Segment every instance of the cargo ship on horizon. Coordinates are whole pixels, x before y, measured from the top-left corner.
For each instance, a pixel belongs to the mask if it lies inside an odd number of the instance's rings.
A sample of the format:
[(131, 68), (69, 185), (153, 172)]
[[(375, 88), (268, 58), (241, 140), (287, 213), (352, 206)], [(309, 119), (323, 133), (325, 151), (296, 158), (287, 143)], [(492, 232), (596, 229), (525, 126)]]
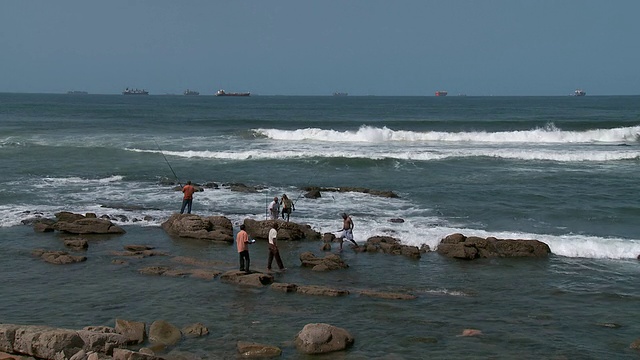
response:
[(224, 90), (221, 89), (216, 92), (215, 96), (250, 96), (250, 92), (238, 92), (240, 93), (233, 92), (229, 93), (224, 91)]
[(186, 96), (196, 96), (200, 94), (198, 91), (193, 91), (195, 90), (186, 89), (188, 90), (185, 90), (183, 94)]
[(436, 91), (435, 94), (435, 96), (447, 96), (448, 94), (448, 92), (446, 91)]
[(149, 95), (149, 92), (143, 89), (131, 89), (127, 88), (121, 93), (124, 95)]

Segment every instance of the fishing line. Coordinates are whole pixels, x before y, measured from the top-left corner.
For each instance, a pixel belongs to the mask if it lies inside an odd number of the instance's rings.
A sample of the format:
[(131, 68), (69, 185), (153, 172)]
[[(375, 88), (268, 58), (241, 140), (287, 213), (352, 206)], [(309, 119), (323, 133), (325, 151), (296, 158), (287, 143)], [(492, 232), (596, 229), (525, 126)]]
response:
[(309, 179), (309, 180), (303, 188), (303, 189), (300, 193), (292, 203), (293, 203), (294, 206), (300, 198), (304, 193), (305, 192), (304, 188), (307, 188), (312, 180), (314, 179), (321, 169), (318, 164), (318, 166), (316, 170)]
[(175, 177), (179, 185), (181, 186), (181, 182), (180, 182), (178, 177), (175, 172), (168, 160), (164, 154), (158, 143), (154, 140), (155, 143), (163, 157), (169, 167), (171, 171)]

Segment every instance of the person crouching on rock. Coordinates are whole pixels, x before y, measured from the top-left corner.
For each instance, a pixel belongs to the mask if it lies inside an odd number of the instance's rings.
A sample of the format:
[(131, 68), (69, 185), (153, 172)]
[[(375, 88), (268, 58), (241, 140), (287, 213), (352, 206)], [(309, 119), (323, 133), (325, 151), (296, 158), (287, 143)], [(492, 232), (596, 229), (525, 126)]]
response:
[(285, 270), (283, 263), (280, 256), (279, 251), (277, 244), (277, 233), (278, 225), (275, 220), (269, 232), (268, 236), (269, 244), (269, 253), (267, 267), (267, 271), (271, 271), (272, 264), (274, 257), (280, 270)]

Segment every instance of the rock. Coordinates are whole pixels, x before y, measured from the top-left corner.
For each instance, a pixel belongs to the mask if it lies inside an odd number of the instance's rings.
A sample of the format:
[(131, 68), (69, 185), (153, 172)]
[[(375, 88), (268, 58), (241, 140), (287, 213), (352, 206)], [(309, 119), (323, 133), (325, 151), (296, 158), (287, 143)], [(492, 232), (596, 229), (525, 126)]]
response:
[(515, 240), (509, 239), (497, 239), (493, 237), (484, 238), (476, 237), (467, 237), (461, 234), (457, 233), (448, 236), (442, 239), (436, 250), (439, 254), (448, 257), (469, 260), (479, 258), (504, 257), (547, 257), (550, 252), (548, 245), (537, 240), (525, 240), (519, 239)]
[(331, 251), (332, 248), (331, 243), (323, 243), (322, 247), (321, 248), (322, 251)]
[(377, 196), (391, 198), (399, 198), (399, 196), (392, 191), (382, 190), (374, 190), (366, 188), (356, 187), (334, 187), (330, 188), (306, 187), (302, 190), (308, 191), (307, 195), (313, 191), (321, 192), (319, 191), (332, 192), (358, 192), (372, 195)]
[(61, 356), (68, 359), (84, 348), (84, 341), (77, 332), (73, 330), (53, 328), (45, 326), (38, 326), (27, 325), (20, 326), (15, 330), (13, 348), (13, 353), (18, 353), (44, 359), (59, 359)]
[(140, 274), (149, 275), (156, 275), (160, 276), (161, 275), (167, 271), (171, 269), (170, 268), (162, 266), (149, 266), (151, 267), (146, 267), (138, 270)]
[(315, 271), (325, 271), (341, 269), (345, 269), (349, 267), (338, 255), (334, 254), (327, 254), (324, 258), (320, 258), (316, 257), (312, 252), (306, 252), (300, 255), (300, 260), (303, 267), (311, 267)]
[(81, 330), (77, 332), (84, 342), (83, 350), (87, 352), (91, 351), (103, 353), (109, 355), (113, 354), (113, 349), (126, 346), (127, 340), (125, 336), (115, 333), (110, 333), (96, 332), (85, 330)]
[(114, 224), (109, 220), (94, 218), (85, 218), (83, 217), (72, 222), (64, 221), (60, 221), (60, 220), (53, 225), (54, 229), (63, 232), (73, 234), (124, 234), (125, 230)]
[(464, 329), (461, 335), (459, 336), (468, 337), (477, 336), (482, 335), (482, 332), (480, 330), (474, 329)]
[(85, 261), (88, 259), (84, 256), (77, 256), (71, 255), (66, 252), (60, 251), (52, 251), (41, 249), (36, 249), (31, 253), (35, 256), (40, 257), (46, 262), (53, 264), (59, 265), (76, 263)]
[(274, 279), (272, 275), (256, 272), (248, 274), (246, 272), (237, 270), (231, 270), (221, 275), (220, 279), (223, 281), (242, 285), (246, 285), (251, 286), (260, 287), (272, 284)]
[(243, 357), (254, 358), (262, 358), (277, 357), (281, 355), (282, 351), (280, 348), (273, 346), (250, 342), (238, 341), (237, 344), (238, 353)]
[(33, 227), (34, 231), (43, 233), (46, 232), (52, 232), (56, 229), (54, 227), (55, 221), (50, 219), (39, 219), (33, 222)]
[(273, 283), (271, 286), (272, 289), (287, 293), (294, 292), (298, 291), (297, 290), (297, 286), (296, 284), (288, 283)]
[(277, 220), (271, 220), (258, 221), (246, 218), (244, 221), (245, 228), (250, 237), (259, 240), (267, 240), (269, 231), (275, 221), (279, 224), (277, 240), (296, 241), (305, 239), (308, 240), (319, 240), (321, 236), (319, 232), (314, 231), (308, 224), (298, 224), (292, 221), (288, 222)]
[(636, 340), (630, 344), (630, 348), (633, 349), (640, 350), (640, 338)]
[(211, 280), (217, 277), (222, 274), (222, 272), (217, 270), (201, 269), (194, 269), (191, 274), (191, 278), (192, 277), (205, 280)]
[(0, 324), (0, 351), (9, 352), (13, 352), (13, 345), (14, 343), (16, 330), (18, 330), (19, 326), (10, 324)]
[(321, 197), (321, 193), (319, 188), (311, 188), (303, 195), (305, 198), (316, 199)]
[(250, 193), (254, 193), (259, 192), (257, 188), (252, 186), (248, 186), (244, 184), (240, 183), (232, 183), (234, 184), (229, 184), (229, 188), (230, 190), (235, 192)]
[(144, 245), (138, 245), (133, 244), (129, 245), (125, 245), (124, 248), (124, 249), (131, 252), (142, 252), (148, 250), (153, 250), (154, 248), (155, 247)]
[(85, 239), (65, 239), (64, 241), (64, 245), (77, 251), (84, 250), (88, 249), (88, 241)]
[(400, 218), (393, 218), (389, 220), (392, 223), (404, 223), (405, 221), (404, 219)]
[(157, 343), (169, 346), (177, 344), (181, 339), (182, 336), (180, 331), (181, 330), (164, 320), (157, 320), (152, 323), (149, 329), (149, 341), (153, 343)]
[(194, 323), (196, 324), (191, 324), (184, 327), (181, 331), (184, 336), (193, 337), (199, 337), (204, 336), (209, 334), (209, 330), (208, 329), (204, 324), (200, 323)]
[(297, 288), (297, 292), (302, 294), (311, 295), (330, 296), (332, 297), (345, 296), (349, 294), (349, 291), (347, 290), (336, 289), (322, 286), (312, 285), (299, 285)]
[(307, 354), (317, 354), (326, 353), (344, 350), (353, 345), (354, 339), (349, 332), (344, 329), (327, 324), (321, 323), (306, 324), (303, 329), (296, 335), (295, 340), (296, 348), (301, 352)]
[(63, 211), (54, 214), (58, 222), (73, 222), (77, 220), (84, 219), (85, 217), (84, 215), (78, 214), (73, 213), (65, 211)]
[(115, 331), (120, 334), (126, 338), (128, 344), (140, 344), (144, 342), (146, 337), (146, 324), (142, 322), (131, 321), (123, 319), (115, 319)]
[(381, 252), (389, 254), (403, 255), (413, 259), (421, 259), (421, 253), (417, 246), (402, 245), (399, 239), (387, 236), (375, 236), (368, 238), (363, 247), (364, 251), (369, 252)]
[(117, 333), (115, 328), (114, 328), (107, 326), (88, 326), (81, 329), (84, 330), (93, 332), (106, 333)]
[(365, 296), (393, 300), (412, 300), (417, 298), (416, 295), (399, 293), (383, 292), (368, 290), (360, 291), (360, 295)]
[(164, 360), (161, 358), (153, 355), (149, 355), (141, 352), (137, 352), (126, 349), (115, 349), (113, 353), (113, 360)]
[(168, 233), (173, 236), (199, 239), (232, 243), (234, 242), (233, 233), (233, 227), (231, 222), (228, 218), (221, 216), (202, 217), (197, 215), (189, 214), (173, 214), (169, 219), (162, 224), (162, 228)]

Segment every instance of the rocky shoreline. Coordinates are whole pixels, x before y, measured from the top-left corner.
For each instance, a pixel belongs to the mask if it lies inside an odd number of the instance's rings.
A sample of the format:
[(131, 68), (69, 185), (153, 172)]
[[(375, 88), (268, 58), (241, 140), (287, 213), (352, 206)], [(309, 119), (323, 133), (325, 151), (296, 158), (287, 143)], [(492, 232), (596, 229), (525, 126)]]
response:
[[(137, 339), (143, 338), (147, 347), (142, 347), (140, 342), (133, 344), (129, 340), (123, 341), (117, 335), (123, 335), (116, 320), (116, 328), (88, 327), (78, 331), (52, 328), (47, 327), (4, 324), (0, 325), (0, 350), (8, 354), (0, 359), (30, 357), (40, 359), (98, 359), (109, 357), (116, 359), (171, 358), (171, 343), (158, 346), (152, 335), (140, 334), (141, 328), (146, 329), (146, 324), (127, 322), (136, 326)], [(274, 291), (310, 296), (336, 297), (349, 296), (373, 297), (387, 301), (412, 301), (421, 295), (408, 292), (388, 292), (364, 288), (349, 288), (277, 281), (273, 274), (254, 271), (249, 273), (221, 268), (218, 263), (190, 257), (177, 256), (157, 250), (150, 246), (137, 244), (125, 244), (123, 251), (112, 252), (113, 264), (125, 265), (132, 259), (142, 259), (150, 257), (164, 257), (170, 260), (171, 265), (139, 267), (138, 272), (143, 275), (182, 278), (190, 277), (210, 281), (218, 280), (235, 286), (268, 287)], [(403, 245), (400, 239), (387, 236), (372, 236), (362, 245), (347, 247), (351, 251), (363, 253), (401, 255), (409, 261), (415, 261), (428, 254), (450, 258), (454, 261), (466, 261), (487, 258), (523, 257), (546, 258), (551, 254), (549, 247), (539, 240), (482, 238), (460, 234), (451, 234), (442, 239), (435, 251), (424, 245), (420, 247)], [(98, 234), (116, 236), (126, 233), (107, 219), (99, 218), (94, 214), (81, 215), (63, 212), (56, 214), (56, 219), (38, 219), (32, 222), (35, 232), (57, 231), (67, 237), (63, 244), (72, 252), (84, 252), (89, 245), (86, 239)], [(278, 240), (283, 241), (318, 241), (320, 253), (324, 252), (324, 257), (308, 250), (299, 255), (300, 267), (316, 272), (344, 271), (350, 267), (340, 255), (329, 252), (338, 240), (332, 233), (320, 234), (307, 225), (277, 220), (280, 226)], [(233, 245), (233, 226), (230, 220), (223, 216), (174, 215), (162, 224), (162, 230), (176, 239), (196, 239)], [(309, 335), (292, 334), (298, 352), (306, 354), (343, 351), (356, 341), (347, 331), (328, 324), (309, 324)], [(267, 344), (258, 344), (237, 339), (237, 353), (244, 357), (263, 355), (273, 357), (281, 355), (281, 348)], [(71, 254), (61, 250), (34, 249), (33, 254), (52, 264), (69, 264), (88, 260), (85, 256)], [(250, 236), (259, 241), (266, 241), (268, 231), (273, 224), (273, 220), (259, 221), (245, 218), (244, 223)], [(203, 324), (195, 323), (192, 330), (178, 329), (172, 325), (168, 327), (178, 340), (192, 336), (192, 332), (204, 337), (208, 331)], [(482, 332), (476, 329), (465, 329), (461, 336), (480, 336)], [(36, 342), (46, 338), (45, 345), (23, 345), (27, 338)], [(326, 345), (334, 338), (342, 339), (336, 344)], [(57, 339), (68, 345), (68, 349), (57, 343)], [(128, 336), (134, 331), (126, 330)]]

